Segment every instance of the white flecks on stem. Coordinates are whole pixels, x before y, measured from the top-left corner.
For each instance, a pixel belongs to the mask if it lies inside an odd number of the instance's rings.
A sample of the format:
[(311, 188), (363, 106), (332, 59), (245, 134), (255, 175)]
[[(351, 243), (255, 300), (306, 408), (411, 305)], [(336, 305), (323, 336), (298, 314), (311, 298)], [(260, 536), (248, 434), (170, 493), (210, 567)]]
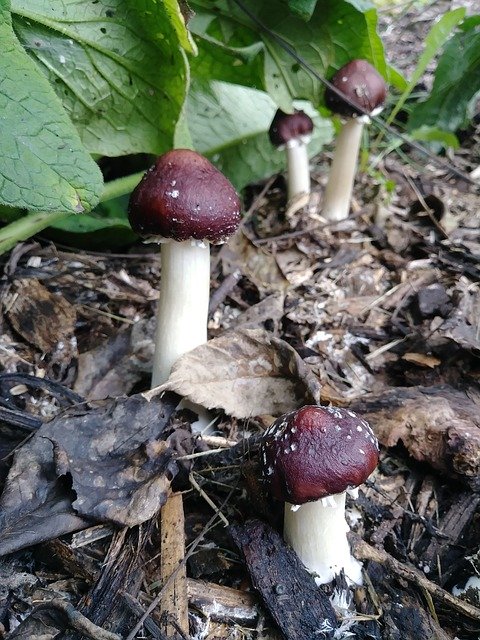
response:
[(361, 563), (354, 559), (351, 554), (346, 534), (349, 529), (345, 519), (345, 492), (331, 497), (327, 506), (322, 501), (310, 502), (299, 506), (296, 510), (292, 509), (290, 504), (285, 504), (284, 527), (284, 537), (296, 552), (302, 562), (310, 572), (316, 574), (316, 580), (319, 585), (329, 582), (343, 569), (349, 582), (362, 585)]
[(336, 140), (335, 150), (323, 202), (322, 217), (329, 221), (338, 221), (348, 218), (351, 198), (358, 160), (359, 151), (364, 121), (360, 118), (348, 118), (344, 124)]

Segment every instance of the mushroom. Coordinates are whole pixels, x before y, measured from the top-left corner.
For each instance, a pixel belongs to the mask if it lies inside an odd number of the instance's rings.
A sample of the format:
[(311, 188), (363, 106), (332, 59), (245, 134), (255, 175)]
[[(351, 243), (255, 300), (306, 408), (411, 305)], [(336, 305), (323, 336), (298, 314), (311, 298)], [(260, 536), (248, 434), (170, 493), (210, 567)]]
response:
[(280, 149), (286, 148), (287, 164), (287, 178), (288, 200), (300, 195), (310, 193), (310, 181), (309, 160), (307, 150), (307, 146), (310, 140), (313, 129), (313, 121), (303, 110), (297, 110), (292, 114), (288, 114), (278, 109), (272, 121), (269, 131), (269, 137), (272, 145)]
[(308, 405), (279, 417), (263, 435), (260, 449), (262, 474), (275, 498), (285, 502), (284, 537), (294, 549), (308, 570), (316, 575), (318, 584), (329, 582), (343, 569), (348, 580), (352, 583), (361, 584), (361, 564), (351, 556), (346, 534), (349, 529), (345, 519), (345, 502), (346, 492), (355, 488), (366, 480), (378, 463), (378, 442), (367, 422), (348, 409)]
[(161, 289), (157, 312), (154, 358), (152, 376), (152, 386), (158, 386), (168, 379), (173, 363), (182, 355), (207, 341), (207, 327), (210, 280), (210, 256), (209, 243), (219, 244), (225, 241), (238, 227), (240, 220), (240, 200), (229, 180), (205, 158), (196, 152), (185, 149), (176, 149), (168, 152), (158, 158), (154, 166), (150, 168), (131, 195), (128, 214), (133, 231), (162, 243), (161, 256)]
[(348, 217), (349, 210), (363, 127), (370, 122), (369, 115), (377, 115), (382, 110), (386, 97), (387, 88), (383, 78), (374, 67), (364, 60), (353, 60), (338, 71), (331, 80), (331, 84), (348, 99), (348, 103), (337, 93), (328, 87), (325, 94), (325, 101), (328, 108), (335, 113), (346, 119), (337, 138), (335, 151), (323, 202), (323, 217), (330, 221), (339, 221)]

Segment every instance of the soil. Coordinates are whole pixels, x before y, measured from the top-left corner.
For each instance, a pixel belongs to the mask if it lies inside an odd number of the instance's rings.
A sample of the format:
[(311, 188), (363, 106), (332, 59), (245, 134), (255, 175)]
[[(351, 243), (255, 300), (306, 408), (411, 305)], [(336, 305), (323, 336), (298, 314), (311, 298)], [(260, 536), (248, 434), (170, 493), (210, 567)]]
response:
[[(173, 638), (212, 639), (341, 638), (474, 640), (480, 637), (480, 591), (474, 578), (480, 574), (480, 322), (480, 228), (478, 187), (404, 145), (400, 156), (390, 153), (358, 175), (350, 219), (331, 225), (321, 219), (321, 200), (331, 149), (315, 162), (311, 202), (299, 210), (287, 209), (285, 181), (281, 175), (246, 189), (243, 228), (229, 244), (213, 249), (209, 344), (198, 357), (185, 361), (166, 395), (146, 398), (152, 354), (152, 326), (160, 276), (159, 251), (139, 243), (120, 254), (68, 249), (41, 237), (21, 244), (3, 259), (0, 367), (0, 638)], [(350, 590), (341, 576), (334, 584), (318, 587), (281, 539), (282, 506), (267, 495), (258, 466), (259, 438), (276, 416), (309, 401), (347, 407), (368, 420), (382, 444), (379, 468), (347, 503), (353, 553), (364, 563), (364, 585)], [(440, 1), (421, 9), (411, 2), (381, 13), (380, 31), (396, 67), (408, 76), (418, 56), (418, 45), (435, 19), (460, 3)], [(480, 128), (475, 122), (461, 135), (462, 147), (443, 160), (467, 175), (480, 164)], [(192, 434), (193, 411), (177, 407), (187, 388), (190, 399), (208, 404), (216, 421), (213, 434)], [(170, 525), (161, 527), (158, 512), (171, 488), (183, 495), (184, 524), (178, 511), (161, 510)], [(164, 580), (182, 559), (186, 545), (186, 579), (178, 572), (174, 590)], [(181, 628), (188, 599), (190, 631)], [(433, 63), (421, 83), (430, 86)]]

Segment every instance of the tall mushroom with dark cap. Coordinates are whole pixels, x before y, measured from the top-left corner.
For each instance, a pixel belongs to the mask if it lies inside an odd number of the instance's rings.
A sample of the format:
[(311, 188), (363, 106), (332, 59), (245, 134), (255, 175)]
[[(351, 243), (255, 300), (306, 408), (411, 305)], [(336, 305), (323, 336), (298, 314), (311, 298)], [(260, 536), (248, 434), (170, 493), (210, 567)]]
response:
[(182, 148), (168, 152), (158, 158), (155, 164), (146, 174), (131, 195), (128, 215), (133, 231), (162, 243), (161, 256), (161, 290), (157, 313), (154, 361), (152, 375), (152, 386), (160, 385), (168, 379), (173, 363), (183, 354), (206, 342), (210, 278), (210, 243), (218, 244), (224, 242), (238, 227), (240, 220), (240, 200), (229, 180), (205, 158), (193, 151)]
[(287, 178), (288, 200), (292, 200), (296, 196), (310, 193), (310, 174), (307, 148), (313, 129), (313, 121), (304, 111), (296, 110), (290, 115), (278, 109), (272, 121), (269, 131), (269, 137), (272, 145), (280, 149), (286, 148), (287, 164)]
[(269, 427), (262, 438), (261, 449), (262, 474), (275, 498), (285, 502), (284, 537), (292, 546), (308, 570), (317, 575), (317, 583), (323, 584), (330, 581), (343, 569), (348, 580), (361, 585), (361, 565), (351, 555), (346, 535), (348, 528), (345, 518), (345, 502), (346, 492), (355, 488), (366, 480), (378, 463), (378, 443), (368, 423), (349, 410), (333, 407), (305, 406), (300, 409), (281, 416)]
[(364, 60), (353, 60), (338, 71), (331, 80), (331, 84), (348, 99), (349, 103), (328, 87), (325, 93), (325, 100), (327, 108), (346, 119), (336, 141), (336, 146), (323, 203), (323, 217), (330, 221), (338, 221), (347, 218), (349, 210), (363, 127), (370, 122), (369, 115), (377, 115), (382, 109), (386, 98), (387, 88), (383, 78), (374, 67)]

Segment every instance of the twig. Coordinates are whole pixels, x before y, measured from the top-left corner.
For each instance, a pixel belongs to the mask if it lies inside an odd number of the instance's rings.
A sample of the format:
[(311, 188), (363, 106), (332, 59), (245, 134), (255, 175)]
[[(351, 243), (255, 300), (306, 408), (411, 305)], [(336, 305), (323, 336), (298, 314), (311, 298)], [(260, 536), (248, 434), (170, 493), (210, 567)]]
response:
[(424, 574), (414, 567), (406, 565), (397, 560), (383, 550), (378, 549), (370, 545), (364, 541), (357, 534), (349, 534), (349, 539), (352, 545), (352, 550), (355, 557), (360, 560), (371, 560), (381, 564), (399, 577), (409, 581), (419, 586), (445, 605), (449, 606), (464, 615), (475, 620), (480, 621), (480, 609), (454, 596), (426, 578)]
[(225, 526), (229, 526), (229, 522), (227, 518), (221, 512), (217, 506), (200, 486), (193, 477), (193, 473), (189, 473), (189, 480), (193, 487), (197, 490), (200, 495), (209, 505), (216, 513), (220, 519), (224, 522)]
[(59, 598), (55, 598), (39, 605), (35, 608), (31, 615), (39, 611), (44, 610), (55, 609), (61, 612), (67, 619), (69, 626), (85, 635), (96, 640), (121, 640), (121, 636), (107, 631), (93, 623), (76, 609), (69, 603)]

